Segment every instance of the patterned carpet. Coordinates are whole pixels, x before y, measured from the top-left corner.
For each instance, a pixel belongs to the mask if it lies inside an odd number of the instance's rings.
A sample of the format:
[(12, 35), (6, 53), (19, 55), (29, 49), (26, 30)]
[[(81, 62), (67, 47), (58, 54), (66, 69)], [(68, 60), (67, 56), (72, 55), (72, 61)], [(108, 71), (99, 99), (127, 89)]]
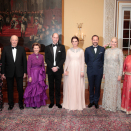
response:
[(82, 111), (69, 111), (65, 109), (59, 109), (55, 106), (51, 109), (48, 108), (48, 106), (42, 107), (38, 109), (28, 108), (23, 109), (25, 110), (21, 110), (18, 108), (18, 104), (15, 104), (15, 105), (13, 109), (14, 110), (8, 111), (8, 107), (7, 102), (5, 105), (4, 103), (4, 108), (0, 114), (0, 131), (89, 131), (99, 131), (97, 130), (104, 131), (108, 131), (113, 130), (118, 131), (116, 130), (123, 131), (131, 131), (131, 115), (127, 115), (124, 113), (120, 111), (118, 111), (115, 113), (108, 111), (106, 111), (100, 107), (100, 108), (96, 110), (95, 107), (90, 108), (92, 109), (87, 108)]

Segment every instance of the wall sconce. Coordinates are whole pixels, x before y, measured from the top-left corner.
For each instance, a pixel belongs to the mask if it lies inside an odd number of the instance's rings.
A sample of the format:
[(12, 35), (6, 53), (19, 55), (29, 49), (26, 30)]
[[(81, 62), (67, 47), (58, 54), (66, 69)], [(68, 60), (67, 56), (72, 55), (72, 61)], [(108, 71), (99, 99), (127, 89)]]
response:
[(78, 24), (77, 22), (78, 29), (78, 33), (76, 33), (76, 35), (79, 39), (80, 41), (84, 41), (84, 38), (86, 36), (82, 33), (81, 32), (82, 24), (84, 23), (80, 23)]

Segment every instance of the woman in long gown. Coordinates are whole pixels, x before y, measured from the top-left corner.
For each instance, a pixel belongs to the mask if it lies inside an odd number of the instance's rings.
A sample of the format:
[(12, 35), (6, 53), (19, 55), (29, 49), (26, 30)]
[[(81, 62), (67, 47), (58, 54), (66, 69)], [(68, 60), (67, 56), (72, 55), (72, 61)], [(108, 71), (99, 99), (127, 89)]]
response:
[(121, 108), (121, 80), (123, 64), (123, 55), (122, 50), (117, 48), (117, 38), (115, 37), (113, 37), (111, 41), (111, 48), (106, 50), (105, 52), (104, 63), (104, 70), (103, 77), (105, 80), (103, 96), (102, 103), (102, 107), (106, 110), (107, 110), (111, 111), (116, 112), (116, 110), (120, 110)]
[(29, 79), (28, 85), (25, 90), (24, 95), (24, 99), (25, 97), (24, 102), (26, 107), (33, 107), (35, 110), (36, 106), (38, 108), (44, 105), (46, 105), (46, 101), (45, 100), (47, 99), (46, 90), (48, 86), (46, 85), (44, 81), (46, 77), (44, 62), (43, 55), (39, 54), (40, 48), (40, 44), (38, 43), (34, 43), (32, 46), (32, 47), (34, 51), (34, 53), (30, 55), (29, 54), (27, 66), (28, 77), (28, 81)]
[(82, 110), (86, 107), (85, 104), (85, 86), (84, 69), (84, 51), (80, 48), (78, 48), (78, 45), (79, 41), (78, 37), (74, 36), (71, 40), (73, 46), (74, 47), (67, 50), (67, 54), (64, 69), (64, 76), (63, 93), (63, 108), (71, 110)]
[(123, 72), (125, 73), (123, 86), (122, 95), (121, 110), (126, 112), (126, 114), (131, 114), (131, 55), (130, 55), (128, 56), (127, 56), (124, 62), (123, 68)]

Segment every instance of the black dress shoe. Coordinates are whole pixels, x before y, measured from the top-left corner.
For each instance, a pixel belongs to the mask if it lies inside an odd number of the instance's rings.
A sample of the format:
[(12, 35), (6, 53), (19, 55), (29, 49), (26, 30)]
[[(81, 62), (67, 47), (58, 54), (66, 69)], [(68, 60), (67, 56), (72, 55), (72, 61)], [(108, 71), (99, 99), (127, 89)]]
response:
[(36, 107), (33, 107), (31, 108), (36, 109)]
[(12, 110), (14, 106), (13, 105), (9, 105), (8, 110)]
[(88, 106), (88, 108), (91, 108), (94, 104), (95, 103), (90, 103)]
[(24, 109), (24, 106), (23, 105), (19, 105), (20, 110)]
[(55, 105), (59, 108), (61, 108), (63, 107), (59, 104), (57, 104)]
[(98, 109), (99, 107), (99, 105), (97, 104), (95, 104), (95, 108)]
[(49, 106), (49, 108), (52, 108), (54, 105), (52, 102)]

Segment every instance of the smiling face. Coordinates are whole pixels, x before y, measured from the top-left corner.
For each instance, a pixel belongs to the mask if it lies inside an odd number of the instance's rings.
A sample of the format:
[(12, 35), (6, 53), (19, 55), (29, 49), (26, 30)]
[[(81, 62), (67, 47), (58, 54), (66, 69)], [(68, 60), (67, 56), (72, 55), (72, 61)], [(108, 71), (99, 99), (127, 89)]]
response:
[(16, 35), (12, 35), (14, 36), (11, 36), (10, 42), (11, 42), (12, 47), (16, 47), (18, 43), (18, 37)]
[(59, 35), (56, 33), (54, 33), (52, 37), (53, 44), (57, 44), (59, 40)]
[(94, 36), (92, 39), (92, 43), (94, 47), (95, 45), (95, 48), (98, 44), (99, 40), (97, 36)]
[(112, 38), (111, 42), (111, 46), (112, 48), (116, 48), (117, 46), (117, 38)]
[(38, 54), (40, 50), (39, 46), (34, 46), (33, 50), (35, 54)]
[(72, 41), (73, 48), (76, 48), (77, 47), (79, 42), (78, 41), (78, 40), (74, 38)]

